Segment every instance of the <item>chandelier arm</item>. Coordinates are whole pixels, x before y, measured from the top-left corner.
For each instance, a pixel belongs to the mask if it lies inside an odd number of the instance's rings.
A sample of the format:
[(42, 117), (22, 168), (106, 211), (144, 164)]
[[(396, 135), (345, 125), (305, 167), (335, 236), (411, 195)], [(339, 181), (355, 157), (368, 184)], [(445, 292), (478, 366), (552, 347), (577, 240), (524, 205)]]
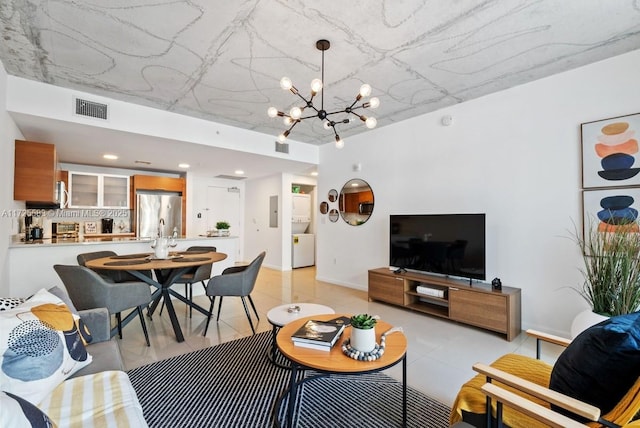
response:
[(341, 113), (345, 113), (346, 111), (346, 109), (342, 109), (344, 110), (338, 110), (331, 112), (327, 112), (326, 114), (327, 116)]
[(298, 120), (294, 120), (293, 124), (291, 126), (287, 131), (289, 134), (293, 128), (300, 122), (299, 118)]

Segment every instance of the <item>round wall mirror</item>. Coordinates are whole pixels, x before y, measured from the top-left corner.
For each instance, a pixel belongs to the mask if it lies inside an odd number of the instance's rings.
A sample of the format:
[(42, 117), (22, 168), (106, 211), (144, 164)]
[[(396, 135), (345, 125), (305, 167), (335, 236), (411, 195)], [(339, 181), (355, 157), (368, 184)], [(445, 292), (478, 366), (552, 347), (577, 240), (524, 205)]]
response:
[(327, 214), (328, 210), (329, 210), (329, 206), (328, 202), (324, 201), (320, 203), (320, 213), (323, 214)]
[(334, 202), (336, 201), (338, 197), (338, 193), (337, 190), (333, 189), (331, 189), (328, 193), (328, 198), (330, 202)]
[(337, 222), (337, 221), (340, 216), (338, 210), (334, 208), (330, 210), (328, 215), (331, 222)]
[(345, 222), (351, 225), (356, 226), (363, 224), (370, 218), (374, 208), (374, 196), (371, 188), (367, 182), (361, 179), (351, 179), (342, 188), (339, 198), (339, 208), (340, 214)]

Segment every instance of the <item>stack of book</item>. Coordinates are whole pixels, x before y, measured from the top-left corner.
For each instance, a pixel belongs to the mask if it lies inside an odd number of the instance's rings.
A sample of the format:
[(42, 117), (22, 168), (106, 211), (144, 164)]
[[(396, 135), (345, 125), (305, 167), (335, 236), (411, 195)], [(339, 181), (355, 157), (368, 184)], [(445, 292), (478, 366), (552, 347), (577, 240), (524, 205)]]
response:
[(303, 347), (327, 351), (335, 344), (345, 328), (345, 323), (340, 320), (321, 321), (313, 320), (309, 320), (291, 336), (292, 340), (295, 346)]

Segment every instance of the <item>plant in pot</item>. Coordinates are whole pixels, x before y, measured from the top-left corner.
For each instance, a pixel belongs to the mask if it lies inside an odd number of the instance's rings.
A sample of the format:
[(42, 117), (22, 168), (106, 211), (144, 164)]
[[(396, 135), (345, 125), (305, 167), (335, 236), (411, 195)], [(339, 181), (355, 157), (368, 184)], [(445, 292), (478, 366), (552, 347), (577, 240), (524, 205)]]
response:
[[(587, 327), (608, 317), (635, 312), (640, 309), (640, 226), (636, 219), (620, 219), (614, 224), (609, 224), (590, 218), (582, 238), (576, 231), (575, 236), (583, 257), (583, 267), (581, 271), (584, 278), (584, 282), (578, 291), (591, 306), (591, 310), (577, 316), (571, 328), (571, 333), (574, 337)], [(598, 320), (597, 316), (591, 321), (584, 322), (585, 317), (591, 319), (590, 311), (601, 316)]]
[(218, 221), (216, 224), (216, 228), (219, 232), (220, 237), (221, 236), (227, 236), (229, 235), (229, 231), (230, 225), (228, 222), (224, 221)]
[(376, 344), (375, 327), (377, 319), (370, 315), (366, 314), (360, 314), (356, 315), (353, 315), (350, 320), (351, 330), (350, 343), (352, 348), (362, 352), (369, 352), (373, 350)]

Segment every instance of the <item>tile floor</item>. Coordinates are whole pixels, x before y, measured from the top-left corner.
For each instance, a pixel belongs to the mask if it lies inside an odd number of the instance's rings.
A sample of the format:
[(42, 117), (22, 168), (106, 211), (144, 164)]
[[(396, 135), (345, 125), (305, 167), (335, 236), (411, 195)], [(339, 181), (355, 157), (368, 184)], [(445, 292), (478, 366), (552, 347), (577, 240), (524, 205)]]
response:
[[(476, 362), (490, 363), (504, 353), (512, 352), (535, 356), (535, 341), (522, 334), (509, 343), (500, 335), (453, 322), (380, 303), (368, 301), (366, 292), (335, 285), (315, 280), (315, 268), (304, 268), (286, 272), (262, 268), (252, 296), (261, 318), (257, 325), (257, 331), (271, 331), (271, 326), (266, 317), (268, 310), (277, 305), (299, 302), (309, 302), (323, 304), (334, 308), (336, 312), (376, 314), (393, 325), (402, 326), (409, 343), (407, 355), (408, 361), (407, 372), (408, 384), (447, 405), (451, 405), (461, 385), (475, 374), (470, 367)], [(191, 319), (187, 315), (185, 305), (178, 301), (175, 306), (186, 340), (181, 343), (176, 342), (167, 313), (154, 314), (153, 321), (148, 322), (151, 347), (146, 347), (139, 321), (135, 319), (123, 329), (124, 338), (119, 343), (126, 368), (130, 369), (156, 361), (250, 335), (251, 331), (239, 298), (225, 298), (219, 324), (213, 317), (206, 336), (202, 336), (206, 320), (205, 316), (195, 310)], [(551, 362), (558, 356), (559, 348), (549, 344), (543, 347), (543, 358)], [(388, 370), (388, 375), (401, 379), (401, 367), (397, 366)], [(208, 307), (208, 298), (202, 295), (194, 298), (202, 307)], [(201, 290), (200, 285), (194, 285), (194, 290)]]

